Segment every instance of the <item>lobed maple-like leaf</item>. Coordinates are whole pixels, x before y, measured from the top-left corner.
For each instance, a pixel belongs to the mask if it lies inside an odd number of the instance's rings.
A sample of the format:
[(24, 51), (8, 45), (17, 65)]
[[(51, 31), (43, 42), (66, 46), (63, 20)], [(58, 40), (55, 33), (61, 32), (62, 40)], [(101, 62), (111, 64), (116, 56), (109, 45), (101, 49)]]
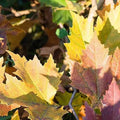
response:
[[(20, 56), (13, 53), (9, 51), (8, 52), (11, 56), (15, 63), (15, 66), (14, 66), (17, 70), (17, 71), (13, 73), (18, 76), (22, 79), (23, 82), (19, 81), (16, 80), (16, 83), (12, 85), (13, 86), (9, 88), (12, 90), (17, 88), (16, 87), (19, 85), (20, 87), (18, 89), (20, 88), (22, 90), (24, 87), (24, 90), (18, 94), (13, 94), (8, 97), (13, 98), (23, 95), (21, 94), (26, 94), (32, 91), (38, 96), (42, 99), (45, 99), (47, 102), (52, 103), (52, 100), (55, 94), (56, 94), (57, 88), (60, 82), (60, 78), (62, 74), (60, 73), (58, 73), (58, 69), (57, 69), (55, 64), (52, 58), (52, 56), (50, 56), (47, 62), (43, 67), (40, 62), (36, 56), (31, 60), (27, 61), (25, 57), (23, 57), (21, 58)], [(11, 76), (5, 75), (7, 76), (9, 80), (6, 82), (9, 82), (10, 83), (6, 85), (12, 84), (12, 80)], [(16, 79), (15, 77), (14, 79)], [(10, 93), (10, 90), (9, 91)]]
[(98, 39), (96, 35), (95, 33), (91, 41), (86, 50), (83, 51), (83, 54), (81, 58), (81, 64), (77, 63), (78, 62), (74, 63), (74, 64), (71, 70), (71, 78), (72, 82), (71, 85), (76, 88), (78, 89), (85, 94), (93, 96), (99, 99), (101, 98), (105, 91), (108, 87), (112, 80), (112, 74), (110, 68), (110, 61), (111, 57), (108, 54), (108, 49), (105, 49)]
[(119, 93), (120, 95), (120, 90), (115, 80), (116, 79), (113, 79), (109, 87), (109, 89), (108, 89), (103, 97), (103, 101), (102, 101), (105, 107), (102, 109), (102, 120), (120, 120), (120, 98)]
[[(39, 119), (44, 120), (44, 119), (55, 120), (62, 120), (62, 115), (66, 112), (62, 110), (64, 109), (56, 109), (58, 106), (54, 103), (53, 102), (53, 97), (55, 96), (58, 86), (60, 82), (61, 73), (58, 73), (58, 69), (57, 69), (55, 64), (52, 58), (52, 56), (50, 56), (47, 62), (48, 63), (45, 63), (43, 67), (40, 63), (40, 62), (36, 56), (31, 60), (27, 61), (25, 57), (21, 57), (9, 51), (7, 51), (11, 56), (15, 63), (15, 67), (17, 71), (13, 73), (16, 75), (23, 80), (18, 80), (18, 78), (13, 76), (6, 73), (5, 72), (6, 80), (6, 84), (2, 83), (2, 81), (0, 81), (0, 100), (6, 103), (10, 104), (15, 103), (21, 106), (27, 106), (29, 109), (31, 118), (35, 119)], [(17, 117), (18, 117), (16, 113), (15, 115)]]
[(70, 28), (71, 32), (71, 35), (68, 36), (70, 40), (70, 43), (65, 43), (66, 49), (67, 47), (67, 52), (70, 58), (77, 61), (80, 61), (80, 57), (82, 53), (82, 50), (85, 49), (85, 44), (82, 37), (81, 30), (80, 31), (81, 27), (80, 29), (81, 26), (79, 26), (80, 16), (79, 15), (72, 12), (71, 13), (73, 20), (73, 25), (71, 29)]

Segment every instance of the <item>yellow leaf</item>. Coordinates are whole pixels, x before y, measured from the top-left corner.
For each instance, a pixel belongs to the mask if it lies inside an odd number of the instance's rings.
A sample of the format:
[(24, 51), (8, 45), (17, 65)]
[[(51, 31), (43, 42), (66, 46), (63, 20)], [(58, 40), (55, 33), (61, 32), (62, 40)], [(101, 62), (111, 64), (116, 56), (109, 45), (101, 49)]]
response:
[(20, 120), (20, 119), (19, 115), (18, 110), (16, 110), (11, 119), (12, 120)]
[(83, 40), (79, 24), (81, 17), (79, 15), (72, 12), (71, 13), (73, 20), (73, 25), (71, 29), (70, 28), (71, 32), (71, 35), (68, 36), (70, 40), (70, 43), (65, 43), (65, 45), (67, 49), (68, 54), (71, 59), (78, 61), (80, 61), (80, 57), (82, 53), (82, 50), (85, 49), (85, 45)]
[[(42, 99), (43, 99), (51, 104), (52, 104), (53, 101), (51, 100), (55, 97), (54, 96), (56, 93), (58, 86), (60, 83), (60, 78), (62, 74), (60, 73), (58, 73), (58, 71), (54, 62), (52, 58), (52, 56), (50, 56), (46, 64), (43, 67), (42, 65), (36, 56), (31, 60), (27, 61), (25, 57), (20, 57), (20, 56), (13, 53), (9, 51), (8, 52), (11, 56), (15, 63), (15, 66), (14, 66), (17, 70), (14, 74), (18, 76), (23, 80), (21, 81), (17, 81), (14, 83), (15, 80), (12, 80), (17, 78), (13, 78), (9, 75), (6, 74), (7, 79), (7, 87), (9, 84), (9, 90), (6, 92), (8, 93), (13, 91), (13, 89), (17, 91), (13, 94), (9, 94), (9, 97), (12, 98), (18, 97), (22, 95), (27, 94), (30, 92), (34, 92), (36, 95)], [(20, 86), (19, 87), (19, 88), (16, 87)]]

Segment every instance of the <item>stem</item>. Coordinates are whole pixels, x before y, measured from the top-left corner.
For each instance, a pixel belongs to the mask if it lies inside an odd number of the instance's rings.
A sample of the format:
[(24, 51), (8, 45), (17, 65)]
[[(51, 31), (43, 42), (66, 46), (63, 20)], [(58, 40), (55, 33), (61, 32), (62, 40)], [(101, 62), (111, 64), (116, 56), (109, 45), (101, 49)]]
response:
[(72, 106), (72, 102), (77, 91), (74, 87), (73, 89), (74, 89), (73, 93), (69, 102), (69, 106), (72, 111), (74, 116), (75, 116), (76, 120), (80, 120), (79, 119)]

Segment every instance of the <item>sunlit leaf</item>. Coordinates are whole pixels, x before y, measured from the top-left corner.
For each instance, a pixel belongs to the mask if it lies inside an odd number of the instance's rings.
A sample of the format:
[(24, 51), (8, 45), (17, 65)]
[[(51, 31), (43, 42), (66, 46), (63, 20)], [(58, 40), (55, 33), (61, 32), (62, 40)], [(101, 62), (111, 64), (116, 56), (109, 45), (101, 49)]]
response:
[[(105, 17), (103, 21), (102, 21), (99, 19), (98, 18), (99, 22), (97, 22), (96, 29), (97, 27), (97, 32), (99, 36), (98, 37), (101, 42), (101, 43), (105, 45), (105, 47), (109, 48), (109, 53), (112, 54), (113, 54), (115, 49), (117, 48), (115, 47), (120, 47), (120, 41), (119, 43), (120, 33), (120, 27), (119, 23), (120, 19), (120, 5), (118, 6), (114, 9), (113, 9), (109, 12), (105, 14)], [(112, 16), (116, 15), (115, 16), (115, 17)], [(102, 27), (99, 27), (100, 26)]]
[(82, 54), (82, 50), (85, 49), (85, 44), (82, 37), (81, 30), (79, 29), (81, 29), (79, 25), (80, 18), (77, 14), (73, 13), (71, 14), (73, 18), (73, 25), (71, 29), (70, 29), (71, 31), (71, 35), (68, 36), (70, 40), (70, 43), (65, 43), (66, 49), (67, 47), (67, 52), (70, 58), (77, 61), (80, 61), (80, 58)]
[[(96, 35), (94, 34), (93, 38), (88, 46), (86, 50), (83, 51), (83, 53), (81, 61), (82, 62), (80, 66), (80, 64), (76, 62), (71, 70), (71, 78), (72, 82), (71, 85), (76, 88), (78, 89), (85, 94), (92, 96), (99, 100), (102, 96), (110, 83), (111, 83), (112, 79), (112, 74), (110, 68), (110, 56), (108, 54), (108, 49), (105, 49), (98, 39)], [(96, 101), (92, 101), (94, 105), (94, 103)], [(100, 53), (99, 55), (99, 52), (102, 52), (102, 54)]]
[[(17, 91), (15, 95), (14, 94), (10, 94), (9, 98), (14, 98), (24, 94), (30, 93), (28, 92), (33, 91), (38, 96), (42, 99), (45, 99), (47, 102), (52, 103), (52, 100), (55, 94), (56, 94), (57, 88), (60, 82), (61, 73), (58, 73), (58, 69), (56, 67), (52, 58), (52, 56), (50, 56), (47, 62), (43, 67), (40, 62), (36, 56), (31, 60), (27, 61), (25, 57), (23, 57), (21, 58), (20, 56), (13, 53), (9, 51), (8, 52), (11, 56), (15, 63), (15, 66), (14, 66), (17, 70), (14, 74), (20, 77), (23, 81), (24, 82), (18, 81), (16, 79), (16, 83), (15, 83), (13, 87), (13, 85), (12, 86), (11, 90), (19, 85), (21, 88), (19, 89), (23, 90), (22, 92), (19, 90)], [(8, 79), (11, 79), (8, 81), (6, 81), (10, 83), (7, 85), (12, 84), (12, 81), (11, 82), (9, 81), (13, 79), (11, 78), (9, 78), (11, 76), (8, 76)], [(17, 92), (20, 92), (20, 94), (17, 94)], [(25, 89), (26, 87), (26, 91)], [(10, 90), (9, 91), (10, 93)], [(50, 91), (52, 92), (49, 92)]]

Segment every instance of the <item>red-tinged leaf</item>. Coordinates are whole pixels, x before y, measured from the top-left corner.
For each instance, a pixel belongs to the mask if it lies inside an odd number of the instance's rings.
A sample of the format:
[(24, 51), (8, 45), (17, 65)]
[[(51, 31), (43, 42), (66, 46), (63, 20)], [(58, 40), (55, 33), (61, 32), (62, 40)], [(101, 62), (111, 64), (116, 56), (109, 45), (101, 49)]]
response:
[(120, 120), (120, 90), (115, 80), (114, 78), (109, 87), (109, 88), (106, 92), (104, 96), (103, 97), (103, 103), (105, 106), (102, 111), (102, 120)]
[(105, 104), (105, 106), (114, 105), (118, 102), (120, 101), (120, 90), (115, 80), (116, 79), (113, 79), (109, 87), (109, 89), (108, 89), (103, 97), (103, 104)]
[(83, 117), (83, 120), (96, 120), (96, 116), (94, 110), (89, 106), (87, 102), (85, 104), (85, 117)]
[[(108, 50), (104, 48), (102, 44), (98, 41), (97, 36), (93, 36), (93, 38), (90, 44), (87, 49), (83, 52), (82, 60), (82, 64), (80, 66), (80, 64), (76, 62), (73, 66), (71, 70), (71, 78), (72, 82), (71, 85), (76, 88), (78, 89), (85, 94), (89, 95), (94, 96), (98, 99), (102, 98), (101, 97), (104, 93), (107, 88), (108, 90), (108, 85), (111, 83), (112, 79), (112, 74), (110, 68), (110, 59), (111, 59), (109, 55), (108, 54)], [(94, 100), (93, 102), (95, 102)]]
[(109, 60), (109, 56), (108, 54), (109, 50), (105, 48), (104, 49), (104, 45), (102, 45), (98, 39), (97, 35), (96, 34), (95, 32), (93, 36), (93, 37), (89, 45), (86, 50), (83, 50), (83, 56), (80, 58), (82, 59), (82, 63), (83, 67), (87, 68), (88, 67), (92, 67), (93, 69), (97, 69), (105, 67), (107, 65), (108, 65), (107, 67), (109, 66), (109, 62), (108, 58)]
[(113, 56), (111, 65), (111, 69), (114, 76), (118, 79), (120, 79), (120, 49), (118, 48), (116, 48), (116, 49)]
[(120, 101), (114, 105), (106, 107), (102, 110), (102, 120), (120, 120)]

